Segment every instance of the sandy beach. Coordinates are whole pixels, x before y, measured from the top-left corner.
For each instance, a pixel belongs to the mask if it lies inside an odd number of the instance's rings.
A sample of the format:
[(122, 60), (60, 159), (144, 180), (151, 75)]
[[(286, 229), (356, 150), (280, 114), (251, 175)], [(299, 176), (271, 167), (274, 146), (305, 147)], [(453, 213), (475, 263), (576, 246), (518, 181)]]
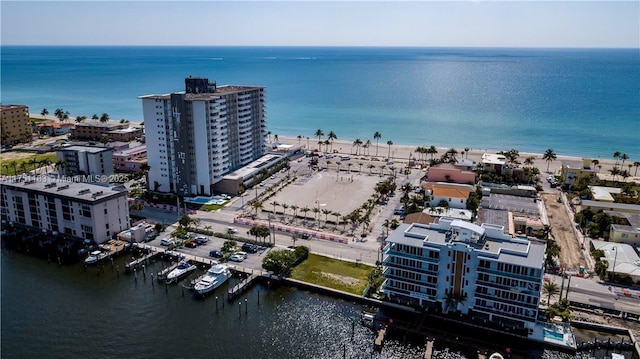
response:
[[(562, 161), (582, 162), (582, 157), (567, 156), (556, 153), (557, 159), (549, 163), (541, 158), (544, 154), (520, 152), (518, 159), (522, 163), (528, 156), (533, 156), (535, 159), (533, 166), (538, 168), (543, 173), (547, 173), (547, 164), (549, 169), (548, 172), (558, 175), (561, 173)], [(408, 163), (409, 157), (418, 159), (419, 155), (416, 151), (417, 146), (410, 146), (394, 143), (389, 151), (389, 146), (384, 142), (380, 141), (378, 149), (378, 159), (386, 159), (390, 152), (393, 162)], [(298, 138), (278, 135), (278, 142), (291, 145), (302, 145), (306, 148), (308, 143), (311, 150), (318, 150), (318, 138), (310, 138), (308, 142), (306, 137), (299, 140)], [(354, 156), (356, 153), (356, 148), (353, 144), (353, 140), (334, 140), (331, 148), (339, 154)], [(496, 153), (495, 151), (480, 149), (470, 149), (469, 152), (462, 155), (464, 148), (455, 148), (458, 152), (457, 158), (466, 158), (479, 162), (484, 153)], [(598, 177), (602, 179), (613, 179), (609, 172), (614, 166), (616, 161), (613, 158), (609, 159), (598, 159), (601, 168), (598, 172)], [(358, 148), (358, 157), (376, 157), (376, 142), (372, 141), (371, 147), (367, 149)], [(433, 158), (438, 158), (451, 148), (437, 148), (438, 152)], [(640, 176), (636, 177), (631, 176), (626, 179), (627, 182), (636, 181), (640, 181)], [(630, 159), (625, 162), (625, 168), (620, 168), (628, 170), (627, 165), (639, 159)], [(630, 172), (632, 175), (636, 172), (633, 166)], [(622, 181), (621, 177), (617, 175), (616, 180)], [(430, 154), (426, 158), (431, 159)], [(584, 157), (591, 160), (592, 158)], [(326, 140), (325, 136), (322, 140)]]

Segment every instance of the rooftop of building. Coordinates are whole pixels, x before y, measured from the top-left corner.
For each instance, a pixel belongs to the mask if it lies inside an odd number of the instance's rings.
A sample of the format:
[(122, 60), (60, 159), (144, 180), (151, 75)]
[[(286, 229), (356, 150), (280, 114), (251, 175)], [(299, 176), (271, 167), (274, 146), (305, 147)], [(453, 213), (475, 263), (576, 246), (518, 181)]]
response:
[(36, 126), (39, 127), (48, 127), (57, 128), (72, 127), (75, 125), (71, 123), (55, 122), (39, 122), (41, 123), (36, 123)]
[(608, 270), (613, 271), (618, 274), (627, 274), (633, 276), (640, 276), (640, 259), (631, 245), (620, 243), (595, 240), (590, 241), (596, 249), (602, 250), (609, 265)]
[(241, 168), (238, 169), (224, 176), (223, 178), (229, 180), (247, 179), (263, 169), (267, 168), (271, 165), (285, 157), (283, 155), (267, 154)]
[(123, 128), (112, 130), (106, 132), (104, 133), (111, 134), (124, 134), (138, 132), (142, 130), (142, 128), (140, 127), (129, 127), (127, 128)]
[[(533, 267), (539, 267), (544, 259), (545, 244), (533, 242), (526, 239), (514, 238), (503, 234), (503, 227), (486, 224), (479, 226), (468, 222), (457, 220), (440, 220), (439, 222), (428, 225), (420, 224), (402, 224), (387, 238), (387, 242), (402, 244), (417, 247), (442, 247), (459, 243), (464, 243), (478, 252), (485, 253), (501, 262), (512, 263)], [(460, 229), (476, 233), (477, 242), (463, 242), (458, 240), (454, 233)]]
[(7, 104), (9, 105), (0, 104), (0, 109), (3, 110), (7, 110), (24, 109), (28, 109), (28, 106), (24, 105), (19, 105)]
[(1, 179), (0, 184), (18, 188), (40, 192), (49, 193), (61, 196), (71, 197), (75, 200), (93, 201), (117, 195), (126, 195), (126, 191), (122, 191), (116, 187), (112, 187), (76, 181), (74, 181), (74, 177), (65, 177), (59, 178), (51, 176), (40, 175), (38, 176), (8, 176)]
[(589, 159), (583, 159), (582, 161), (568, 160), (562, 160), (561, 163), (563, 168), (585, 171), (590, 172), (594, 172), (597, 170), (595, 169), (590, 167), (590, 163), (591, 163)]
[(422, 213), (435, 217), (445, 217), (459, 219), (467, 221), (471, 221), (473, 214), (471, 210), (452, 208), (438, 207), (433, 208), (425, 208)]
[(598, 186), (589, 186), (593, 199), (597, 201), (606, 201), (613, 202), (614, 200), (612, 194), (621, 194), (621, 188), (606, 187)]
[(506, 162), (506, 158), (505, 156), (500, 154), (484, 153), (481, 159), (481, 163), (486, 164), (505, 164)]
[(473, 186), (462, 184), (448, 183), (444, 183), (438, 182), (436, 183), (430, 183), (423, 185), (424, 189), (431, 191), (431, 195), (437, 197), (467, 198), (471, 192), (475, 191), (475, 188)]
[(90, 120), (92, 121), (88, 121), (77, 123), (76, 122), (75, 127), (91, 127), (108, 128), (112, 128), (116, 127), (117, 128), (128, 127), (128, 123), (121, 123), (117, 121), (114, 121), (110, 120), (105, 122), (101, 122), (96, 120)]
[(640, 205), (623, 203), (618, 203), (604, 202), (588, 200), (581, 200), (580, 205), (584, 207), (607, 208), (610, 210), (617, 210), (626, 211), (624, 210), (633, 211), (640, 211)]
[(142, 145), (137, 146), (124, 149), (114, 152), (113, 156), (125, 156), (133, 154), (138, 154), (142, 152), (146, 152), (147, 148), (146, 145), (142, 144)]
[(490, 196), (483, 196), (481, 200), (481, 208), (486, 209), (502, 210), (539, 216), (540, 212), (540, 208), (536, 198), (526, 197), (494, 193), (490, 193)]
[(89, 146), (72, 145), (72, 146), (63, 147), (56, 149), (57, 153), (58, 151), (67, 152), (81, 152), (98, 153), (112, 150), (113, 149), (109, 147)]
[[(193, 93), (186, 93), (186, 91), (181, 91), (173, 92), (173, 94), (184, 94), (188, 100), (208, 100), (216, 98), (225, 95), (243, 92), (251, 90), (262, 89), (265, 88), (261, 86), (239, 85), (223, 85), (221, 86), (217, 86), (216, 91), (212, 93), (201, 93), (197, 94)], [(154, 94), (144, 95), (137, 97), (140, 99), (170, 99), (172, 93), (167, 93), (165, 94)]]

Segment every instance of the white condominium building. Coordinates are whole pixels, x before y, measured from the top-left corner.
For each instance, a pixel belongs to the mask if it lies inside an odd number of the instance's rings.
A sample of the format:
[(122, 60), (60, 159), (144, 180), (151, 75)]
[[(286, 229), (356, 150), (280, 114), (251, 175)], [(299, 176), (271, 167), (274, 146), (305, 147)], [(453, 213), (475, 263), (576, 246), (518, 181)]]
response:
[(532, 330), (538, 317), (538, 310), (544, 273), (544, 256), (546, 245), (541, 242), (511, 237), (504, 234), (501, 226), (483, 224), (479, 226), (465, 221), (443, 218), (438, 222), (429, 225), (415, 224), (403, 224), (388, 237), (384, 248), (383, 273), (385, 280), (381, 289), (390, 301), (423, 308), (435, 308), (444, 312), (458, 312), (469, 315), (477, 320), (523, 330)]
[(1, 187), (0, 208), (2, 219), (13, 223), (65, 234), (79, 238), (93, 240), (98, 243), (105, 242), (121, 231), (129, 228), (129, 210), (126, 191), (121, 191), (113, 188), (78, 182), (63, 181), (52, 177), (44, 176), (26, 176), (22, 177), (5, 177), (0, 183)]
[(218, 87), (205, 78), (194, 78), (190, 77), (185, 79), (185, 91), (161, 95), (151, 95), (141, 96), (143, 109), (149, 170), (149, 189), (153, 191), (175, 193), (181, 196), (200, 195), (211, 195), (213, 185), (219, 181), (227, 174), (257, 159), (266, 153), (266, 130), (263, 87), (226, 85)]

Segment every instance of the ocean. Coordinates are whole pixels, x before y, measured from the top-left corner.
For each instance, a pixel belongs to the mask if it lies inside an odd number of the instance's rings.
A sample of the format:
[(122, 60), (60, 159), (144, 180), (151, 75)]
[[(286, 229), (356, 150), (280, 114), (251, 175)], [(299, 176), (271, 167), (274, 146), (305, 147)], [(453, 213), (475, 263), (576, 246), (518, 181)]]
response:
[(640, 160), (640, 53), (637, 49), (535, 49), (457, 48), (283, 47), (46, 47), (1, 46), (2, 104), (27, 104), (33, 114), (47, 108), (51, 114), (57, 107), (66, 110), (73, 116), (108, 113), (111, 119), (142, 120), (141, 95), (184, 90), (184, 78), (189, 76), (206, 77), (220, 85), (233, 84), (265, 86), (268, 128), (274, 135), (314, 137), (316, 130), (333, 131), (342, 140), (372, 140), (376, 131), (383, 135), (379, 142), (408, 145), (500, 150), (516, 149), (522, 152), (543, 153), (548, 147), (561, 155), (611, 159), (616, 151), (627, 154), (632, 162)]

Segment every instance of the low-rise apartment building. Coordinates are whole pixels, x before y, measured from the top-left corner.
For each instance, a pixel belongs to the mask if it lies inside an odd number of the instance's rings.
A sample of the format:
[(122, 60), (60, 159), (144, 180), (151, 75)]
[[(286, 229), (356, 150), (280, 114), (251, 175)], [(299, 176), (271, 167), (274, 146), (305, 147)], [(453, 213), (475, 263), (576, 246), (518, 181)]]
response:
[(29, 110), (27, 106), (21, 105), (0, 105), (0, 126), (1, 142), (2, 146), (15, 144), (28, 141), (32, 135), (32, 130), (29, 115)]
[(56, 157), (64, 162), (61, 169), (63, 175), (78, 175), (107, 176), (113, 174), (112, 148), (106, 147), (84, 146), (68, 146), (56, 150)]
[(426, 194), (430, 199), (430, 207), (439, 207), (440, 202), (444, 201), (448, 203), (448, 208), (466, 209), (468, 198), (469, 200), (470, 193), (475, 191), (474, 186), (461, 184), (443, 183), (432, 183), (423, 185)]
[(103, 122), (95, 121), (85, 121), (87, 122), (77, 123), (70, 131), (70, 135), (73, 139), (80, 140), (99, 141), (107, 132), (121, 129), (125, 129), (129, 127), (129, 124), (112, 121)]
[(476, 182), (476, 172), (465, 170), (451, 163), (442, 163), (430, 167), (427, 174), (427, 181), (432, 182), (449, 182), (453, 183), (474, 185)]
[(459, 312), (480, 321), (501, 325), (531, 333), (537, 320), (544, 273), (544, 255), (546, 245), (542, 242), (505, 235), (503, 227), (487, 224), (480, 226), (465, 221), (443, 218), (429, 225), (415, 224), (402, 224), (387, 238), (383, 253), (383, 281), (382, 290), (390, 301), (425, 309), (432, 308), (445, 312)]
[(120, 172), (134, 172), (139, 171), (142, 164), (147, 163), (147, 149), (146, 145), (142, 145), (134, 147), (124, 149), (113, 152), (113, 166), (115, 171)]
[(62, 180), (46, 176), (26, 176), (18, 178), (8, 176), (0, 182), (0, 209), (2, 219), (9, 222), (65, 234), (78, 238), (92, 240), (98, 243), (105, 242), (121, 231), (129, 227), (129, 210), (126, 191), (104, 186)]

